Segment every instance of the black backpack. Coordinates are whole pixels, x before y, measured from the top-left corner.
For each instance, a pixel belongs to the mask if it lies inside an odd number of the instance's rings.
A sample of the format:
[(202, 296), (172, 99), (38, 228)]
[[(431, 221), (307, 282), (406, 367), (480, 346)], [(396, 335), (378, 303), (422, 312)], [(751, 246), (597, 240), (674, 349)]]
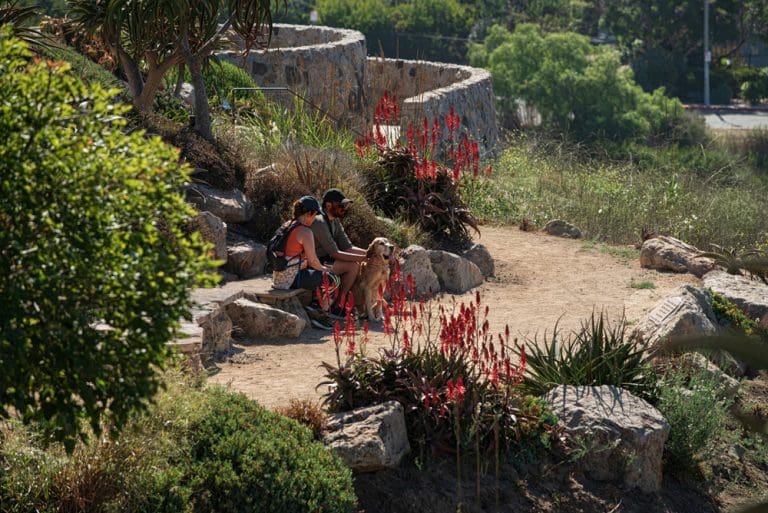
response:
[(290, 221), (280, 226), (275, 232), (271, 239), (267, 242), (267, 261), (272, 270), (277, 271), (285, 271), (288, 267), (288, 259), (285, 258), (285, 247), (290, 233), (301, 224), (296, 221)]

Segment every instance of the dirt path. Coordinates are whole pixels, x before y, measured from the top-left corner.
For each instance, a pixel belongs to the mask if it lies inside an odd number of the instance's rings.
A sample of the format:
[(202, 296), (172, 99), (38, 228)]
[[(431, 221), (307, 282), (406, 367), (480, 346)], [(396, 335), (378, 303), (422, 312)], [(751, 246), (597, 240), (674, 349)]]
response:
[[(614, 321), (624, 312), (629, 323), (637, 322), (659, 300), (683, 283), (699, 283), (695, 276), (664, 273), (640, 268), (638, 258), (626, 259), (615, 256), (583, 242), (549, 236), (541, 233), (523, 232), (514, 227), (484, 227), (479, 241), (487, 247), (496, 262), (496, 276), (480, 287), (483, 303), (490, 305), (489, 321), (493, 332), (502, 332), (507, 323), (513, 335), (522, 338), (551, 331), (558, 320), (560, 328), (567, 330), (575, 329), (594, 311), (604, 310)], [(335, 360), (334, 346), (329, 332), (313, 330), (299, 341), (260, 341), (249, 344), (235, 344), (237, 354), (228, 362), (219, 364), (219, 370), (209, 381), (229, 385), (270, 408), (283, 405), (291, 398), (319, 399), (322, 390), (315, 391), (315, 387), (322, 379), (321, 361), (331, 362)], [(369, 351), (382, 346), (385, 338), (379, 333), (373, 333)], [(652, 283), (656, 288), (642, 289), (630, 287), (631, 281)], [(455, 299), (467, 302), (475, 297), (473, 291)], [(452, 296), (443, 296), (442, 301), (450, 300)]]

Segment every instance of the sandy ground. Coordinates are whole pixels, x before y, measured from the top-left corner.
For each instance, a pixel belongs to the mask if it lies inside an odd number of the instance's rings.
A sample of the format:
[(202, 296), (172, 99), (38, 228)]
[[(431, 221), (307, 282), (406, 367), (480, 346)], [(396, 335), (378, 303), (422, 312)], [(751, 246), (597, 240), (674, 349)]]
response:
[[(604, 311), (615, 321), (624, 313), (629, 323), (636, 323), (661, 299), (683, 283), (698, 283), (698, 279), (689, 274), (664, 273), (640, 268), (638, 258), (629, 259), (617, 257), (601, 248), (581, 241), (559, 238), (536, 232), (524, 232), (514, 227), (484, 227), (479, 242), (485, 245), (495, 259), (497, 274), (480, 287), (483, 303), (490, 306), (489, 322), (493, 332), (502, 332), (508, 324), (512, 334), (522, 339), (550, 333), (558, 320), (560, 329), (571, 330), (576, 328), (595, 311)], [(314, 387), (324, 379), (320, 363), (335, 361), (334, 345), (329, 331), (306, 330), (300, 340), (274, 340), (242, 341), (235, 344), (235, 354), (228, 361), (219, 363), (217, 371), (210, 377), (210, 381), (231, 386), (235, 390), (240, 391), (269, 408), (279, 407), (292, 398), (319, 400), (324, 389)], [(372, 329), (368, 352), (387, 345), (379, 329)], [(437, 300), (449, 303), (454, 297), (457, 302), (474, 300), (475, 290), (460, 296), (445, 295)], [(654, 283), (655, 289), (641, 289), (630, 287), (632, 281)]]

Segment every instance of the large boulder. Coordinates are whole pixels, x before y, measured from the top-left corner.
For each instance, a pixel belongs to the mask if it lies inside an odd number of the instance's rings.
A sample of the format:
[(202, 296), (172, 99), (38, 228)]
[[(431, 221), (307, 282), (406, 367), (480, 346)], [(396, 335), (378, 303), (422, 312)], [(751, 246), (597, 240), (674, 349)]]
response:
[(483, 276), (487, 278), (495, 275), (495, 263), (490, 253), (484, 245), (480, 244), (473, 244), (469, 249), (463, 252), (461, 256), (475, 264), (480, 270)]
[(480, 285), (484, 282), (484, 277), (478, 266), (466, 259), (452, 253), (440, 250), (429, 250), (429, 256), (433, 270), (437, 276), (442, 290), (448, 292), (460, 294)]
[(258, 303), (247, 299), (241, 298), (227, 305), (226, 312), (232, 320), (234, 332), (245, 338), (297, 338), (306, 326), (306, 321), (295, 315), (262, 303)]
[(634, 336), (641, 338), (648, 348), (653, 348), (669, 337), (688, 335), (706, 335), (718, 333), (719, 328), (712, 309), (711, 297), (703, 290), (687, 284), (681, 286), (671, 295), (657, 303), (645, 318), (640, 321), (634, 331)]
[(556, 219), (550, 221), (545, 225), (544, 230), (547, 233), (551, 235), (569, 238), (578, 239), (582, 237), (582, 232), (574, 225), (563, 220)]
[(698, 249), (672, 237), (661, 236), (647, 240), (641, 245), (640, 256), (640, 263), (642, 267), (663, 270), (668, 270), (680, 273), (690, 272), (698, 277), (702, 276), (715, 268), (714, 261), (708, 258), (697, 258)]
[(620, 388), (605, 385), (597, 387), (563, 385), (551, 390), (544, 397), (565, 427), (567, 433), (585, 443), (588, 449), (582, 461), (583, 468), (593, 479), (604, 481), (620, 481), (630, 488), (638, 488), (646, 493), (659, 492), (662, 480), (662, 458), (664, 446), (671, 428), (660, 412), (645, 401)]
[(441, 290), (440, 282), (432, 267), (429, 252), (421, 246), (410, 245), (400, 253), (400, 263), (401, 273), (404, 279), (411, 274), (416, 286), (416, 294), (419, 298), (439, 293)]
[(328, 425), (328, 430), (324, 437), (324, 443), (353, 471), (364, 472), (396, 468), (404, 455), (411, 451), (407, 436), (403, 407), (395, 400), (381, 404), (332, 415)]
[(751, 280), (742, 276), (729, 274), (725, 271), (715, 270), (704, 275), (702, 281), (704, 286), (721, 295), (736, 305), (751, 319), (759, 321), (768, 315), (768, 285), (758, 280)]
[(227, 245), (226, 241), (227, 235), (227, 226), (220, 218), (211, 212), (204, 211), (199, 213), (192, 218), (190, 223), (193, 230), (198, 231), (203, 239), (213, 245), (212, 256), (217, 260), (227, 261)]
[(187, 200), (198, 208), (198, 210), (211, 212), (227, 223), (241, 223), (249, 221), (253, 217), (254, 211), (254, 206), (241, 190), (235, 189), (228, 191), (223, 191), (201, 184), (196, 183), (186, 186)]
[(251, 279), (264, 273), (267, 259), (266, 256), (267, 249), (265, 245), (251, 241), (242, 241), (227, 247), (227, 261), (224, 267), (225, 271), (236, 275), (243, 279)]

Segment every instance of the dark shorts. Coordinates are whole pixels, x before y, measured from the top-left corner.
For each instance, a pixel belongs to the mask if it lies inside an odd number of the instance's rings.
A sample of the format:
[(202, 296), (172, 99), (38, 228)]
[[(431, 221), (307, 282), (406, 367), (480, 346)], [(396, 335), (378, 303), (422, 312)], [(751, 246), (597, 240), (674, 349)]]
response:
[[(301, 269), (298, 273), (291, 287), (293, 289), (301, 288), (302, 289), (313, 290), (319, 288), (323, 283), (323, 278), (324, 272), (312, 269)], [(328, 282), (334, 289), (338, 286), (339, 278), (333, 273), (328, 273)]]
[(335, 261), (330, 255), (326, 255), (318, 259), (320, 262), (325, 265), (332, 265)]

